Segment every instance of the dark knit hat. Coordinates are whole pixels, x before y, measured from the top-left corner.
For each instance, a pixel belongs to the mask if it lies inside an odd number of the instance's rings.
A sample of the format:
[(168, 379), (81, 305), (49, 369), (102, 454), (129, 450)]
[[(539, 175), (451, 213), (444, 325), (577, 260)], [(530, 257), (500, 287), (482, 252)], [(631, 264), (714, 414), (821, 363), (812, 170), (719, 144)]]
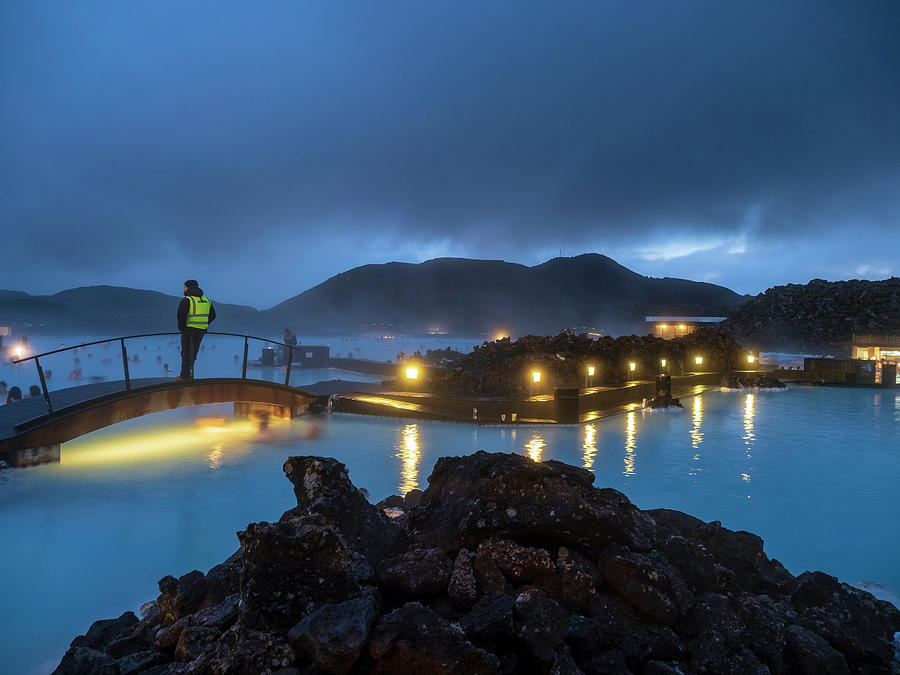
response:
[(184, 286), (190, 288), (195, 287), (199, 287), (199, 283), (196, 280), (190, 279), (184, 282)]

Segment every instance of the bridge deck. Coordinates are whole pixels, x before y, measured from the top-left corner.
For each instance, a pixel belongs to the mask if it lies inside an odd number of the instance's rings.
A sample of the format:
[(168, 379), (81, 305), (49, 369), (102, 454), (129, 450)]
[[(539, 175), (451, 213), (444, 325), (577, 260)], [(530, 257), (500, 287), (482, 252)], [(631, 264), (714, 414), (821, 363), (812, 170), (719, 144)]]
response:
[[(107, 381), (65, 388), (50, 392), (50, 400), (55, 412), (62, 412), (66, 409), (106, 396), (126, 391), (125, 382), (121, 381)], [(17, 435), (15, 427), (28, 421), (47, 415), (46, 405), (42, 396), (36, 396), (0, 406), (0, 439), (5, 439)], [(141, 378), (131, 380), (132, 389), (136, 389), (176, 382), (173, 378)]]
[(300, 389), (271, 381), (239, 378), (205, 378), (181, 382), (172, 378), (141, 378), (131, 380), (131, 387), (126, 389), (124, 381), (99, 382), (50, 392), (53, 411), (47, 412), (43, 396), (30, 398), (0, 406), (0, 458), (18, 467), (28, 462), (39, 463), (41, 448), (58, 449), (59, 444), (95, 430), (143, 415), (182, 407), (227, 402), (243, 402), (277, 406), (302, 411), (314, 400), (314, 396)]

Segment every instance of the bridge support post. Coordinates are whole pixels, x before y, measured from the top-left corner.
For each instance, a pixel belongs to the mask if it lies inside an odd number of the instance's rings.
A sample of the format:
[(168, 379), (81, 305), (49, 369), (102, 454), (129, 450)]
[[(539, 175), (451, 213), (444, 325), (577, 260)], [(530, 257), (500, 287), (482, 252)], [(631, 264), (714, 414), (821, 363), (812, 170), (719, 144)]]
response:
[(8, 456), (10, 465), (17, 468), (26, 467), (49, 463), (60, 463), (60, 444), (55, 444), (11, 451)]
[(234, 404), (234, 416), (237, 418), (246, 418), (255, 420), (259, 420), (271, 418), (286, 418), (290, 419), (300, 415), (303, 411), (299, 406), (288, 406), (251, 402), (246, 402), (236, 401)]

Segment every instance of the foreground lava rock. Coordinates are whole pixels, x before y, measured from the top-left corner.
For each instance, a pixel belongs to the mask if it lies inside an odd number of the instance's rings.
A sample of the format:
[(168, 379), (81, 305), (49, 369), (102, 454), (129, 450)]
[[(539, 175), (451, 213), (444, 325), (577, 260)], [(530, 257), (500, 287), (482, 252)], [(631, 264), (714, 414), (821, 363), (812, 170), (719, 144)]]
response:
[(816, 673), (897, 673), (892, 635), (900, 629), (900, 610), (818, 571), (795, 577), (763, 552), (762, 539), (666, 509), (641, 511), (617, 490), (594, 488), (591, 472), (554, 461), (536, 463), (521, 455), (478, 452), (471, 456), (441, 458), (425, 490), (371, 505), (353, 485), (342, 463), (322, 457), (290, 457), (284, 465), (299, 502), (276, 523), (255, 523), (239, 534), (240, 551), (205, 575), (199, 572), (161, 579), (159, 599), (144, 606), (141, 620), (129, 611), (116, 619), (95, 622), (85, 635), (75, 638), (55, 673), (241, 674), (402, 673), (454, 674), (505, 673)]

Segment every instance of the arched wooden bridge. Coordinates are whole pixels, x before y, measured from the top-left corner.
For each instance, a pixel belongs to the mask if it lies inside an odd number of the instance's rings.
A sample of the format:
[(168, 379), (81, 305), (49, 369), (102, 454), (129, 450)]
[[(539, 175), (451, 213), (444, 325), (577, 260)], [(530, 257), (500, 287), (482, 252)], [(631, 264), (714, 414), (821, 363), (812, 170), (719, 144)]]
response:
[[(289, 385), (293, 353), (293, 348), (273, 340), (229, 333), (211, 333), (207, 336), (227, 336), (244, 338), (242, 373), (241, 378), (203, 378), (183, 381), (172, 378), (152, 378), (130, 379), (126, 339), (178, 335), (178, 333), (156, 333), (114, 338), (77, 345), (18, 359), (16, 363), (34, 360), (42, 390), (42, 396), (28, 398), (0, 406), (0, 459), (13, 466), (23, 466), (50, 461), (59, 461), (59, 444), (96, 430), (148, 414), (184, 407), (214, 403), (233, 402), (277, 407), (294, 416), (302, 413), (314, 399), (312, 395)], [(119, 342), (122, 350), (123, 380), (106, 381), (52, 391), (48, 390), (40, 359), (50, 355), (107, 342)], [(284, 347), (288, 356), (284, 383), (247, 378), (248, 340), (256, 340)]]

